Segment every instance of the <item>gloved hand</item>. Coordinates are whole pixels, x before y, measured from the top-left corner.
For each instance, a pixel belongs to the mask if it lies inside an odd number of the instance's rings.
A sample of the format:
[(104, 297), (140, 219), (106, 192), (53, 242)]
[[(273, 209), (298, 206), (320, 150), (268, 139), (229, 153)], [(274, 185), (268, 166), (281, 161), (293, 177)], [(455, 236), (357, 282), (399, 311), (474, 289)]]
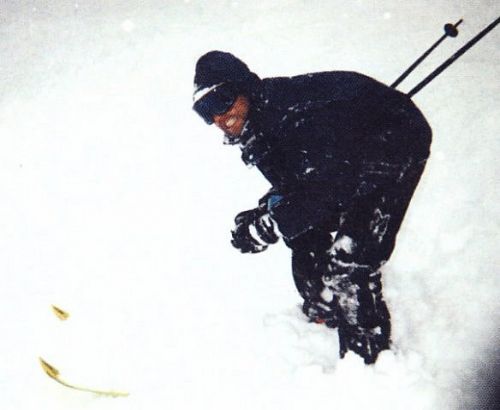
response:
[(276, 243), (279, 238), (275, 231), (275, 225), (267, 212), (261, 208), (258, 208), (241, 212), (235, 218), (236, 227), (232, 232), (232, 245), (243, 253), (257, 253), (266, 250), (269, 244)]

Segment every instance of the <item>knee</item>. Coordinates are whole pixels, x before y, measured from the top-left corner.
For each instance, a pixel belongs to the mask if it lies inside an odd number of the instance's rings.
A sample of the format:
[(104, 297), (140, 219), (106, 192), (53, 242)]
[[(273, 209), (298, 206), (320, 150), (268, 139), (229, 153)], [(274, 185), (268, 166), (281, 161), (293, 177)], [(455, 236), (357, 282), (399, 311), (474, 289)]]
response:
[(343, 234), (336, 238), (331, 249), (332, 263), (337, 266), (346, 268), (365, 267), (375, 271), (379, 269), (388, 259), (394, 246), (392, 242), (388, 241), (381, 243), (377, 241), (373, 241), (369, 238), (359, 239)]
[(334, 271), (340, 271), (365, 265), (368, 265), (365, 260), (364, 256), (367, 250), (366, 245), (353, 237), (345, 234), (337, 236), (331, 248), (332, 264)]
[(349, 236), (344, 234), (336, 238), (333, 244), (332, 249), (332, 253), (337, 259), (346, 263), (350, 263), (359, 251), (359, 245), (357, 241), (353, 238)]

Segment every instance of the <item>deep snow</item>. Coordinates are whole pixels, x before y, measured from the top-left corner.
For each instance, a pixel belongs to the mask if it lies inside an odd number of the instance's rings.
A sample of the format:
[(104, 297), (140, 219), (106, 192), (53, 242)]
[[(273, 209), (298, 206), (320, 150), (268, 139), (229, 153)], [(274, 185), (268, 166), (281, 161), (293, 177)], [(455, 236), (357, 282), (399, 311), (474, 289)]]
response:
[[(196, 59), (211, 48), (233, 52), (263, 77), (335, 69), (357, 70), (389, 84), (441, 34), (443, 24), (464, 18), (458, 39), (448, 39), (399, 89), (407, 90), (500, 14), (496, 1), (412, 1), (274, 1), (251, 5), (235, 1), (32, 1), (0, 2), (0, 178), (3, 193), (0, 208), (1, 329), (0, 346), (0, 405), (2, 409), (211, 409), (227, 407), (242, 409), (366, 408), (375, 409), (476, 409), (494, 372), (499, 322), (498, 272), (499, 215), (498, 167), (500, 28), (491, 33), (414, 99), (433, 126), (434, 139), (431, 158), (402, 228), (394, 254), (384, 269), (385, 294), (392, 314), (394, 349), (381, 355), (375, 366), (367, 366), (353, 353), (339, 361), (337, 332), (304, 321), (291, 277), (289, 250), (281, 243), (258, 255), (240, 255), (228, 244), (233, 216), (252, 206), (268, 187), (262, 176), (242, 166), (237, 149), (222, 146), (222, 133), (206, 126), (191, 110), (192, 81)], [(37, 361), (39, 355), (60, 369), (62, 378), (83, 386), (130, 391), (130, 397), (111, 399), (65, 389), (45, 376)], [(69, 320), (61, 323), (49, 309), (53, 303), (71, 312)]]

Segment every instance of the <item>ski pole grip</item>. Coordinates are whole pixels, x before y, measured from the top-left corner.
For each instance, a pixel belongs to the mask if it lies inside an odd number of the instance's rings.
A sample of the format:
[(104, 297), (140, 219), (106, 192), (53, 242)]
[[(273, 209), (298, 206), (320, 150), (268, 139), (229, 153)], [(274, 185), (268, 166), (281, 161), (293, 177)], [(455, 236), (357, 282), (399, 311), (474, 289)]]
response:
[(463, 19), (460, 19), (458, 22), (453, 25), (454, 24), (449, 23), (444, 26), (444, 30), (446, 35), (450, 37), (457, 37), (458, 35), (458, 31), (457, 27), (463, 22)]
[(445, 34), (444, 34), (426, 51), (402, 74), (400, 76), (390, 87), (395, 88), (432, 52), (436, 47), (448, 37), (457, 37), (458, 33), (457, 27), (464, 21), (461, 18), (456, 24), (447, 23), (444, 27)]

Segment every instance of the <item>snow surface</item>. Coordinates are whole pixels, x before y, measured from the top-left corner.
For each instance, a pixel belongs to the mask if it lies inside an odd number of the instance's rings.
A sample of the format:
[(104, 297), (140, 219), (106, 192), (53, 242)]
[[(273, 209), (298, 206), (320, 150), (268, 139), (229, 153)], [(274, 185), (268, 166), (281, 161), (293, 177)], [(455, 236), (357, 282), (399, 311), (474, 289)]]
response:
[[(223, 146), (220, 131), (206, 126), (191, 110), (193, 68), (199, 55), (215, 48), (235, 53), (261, 76), (291, 75), (333, 69), (361, 71), (389, 84), (442, 34), (442, 25), (464, 18), (459, 38), (446, 40), (399, 89), (407, 90), (500, 14), (498, 1), (304, 1), (296, 0), (249, 3), (236, 1), (121, 1), (5, 0), (0, 3), (0, 177), (2, 192), (0, 208), (1, 331), (0, 344), (0, 406), (3, 410), (58, 409), (312, 409), (316, 408), (373, 409), (476, 409), (495, 373), (499, 328), (499, 189), (499, 27), (414, 98), (434, 128), (432, 155), (402, 228), (394, 255), (384, 269), (385, 295), (392, 313), (394, 349), (381, 355), (376, 365), (366, 366), (354, 353), (339, 361), (337, 332), (305, 321), (298, 308), (300, 301), (292, 283), (289, 251), (281, 242), (260, 255), (239, 255), (228, 243), (235, 213), (252, 207), (269, 186), (256, 170), (243, 167), (237, 149)], [(129, 391), (130, 397), (111, 399), (70, 390), (47, 378), (38, 364), (39, 355), (59, 369), (63, 380), (88, 387)], [(51, 313), (51, 303), (69, 311), (71, 317), (63, 323)]]

